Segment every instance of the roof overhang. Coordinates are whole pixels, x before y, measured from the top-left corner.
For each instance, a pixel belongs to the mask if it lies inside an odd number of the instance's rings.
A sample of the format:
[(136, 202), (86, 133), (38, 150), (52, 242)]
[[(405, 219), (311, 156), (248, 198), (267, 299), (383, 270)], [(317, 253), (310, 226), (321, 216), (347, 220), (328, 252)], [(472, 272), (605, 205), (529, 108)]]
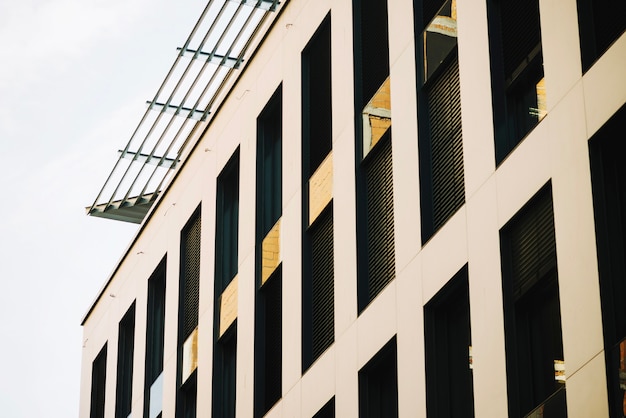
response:
[(172, 174), (187, 155), (198, 135), (193, 135), (199, 123), (204, 128), (229, 92), (274, 20), (279, 10), (286, 1), (270, 0), (210, 0), (183, 46), (178, 48), (175, 60), (152, 100), (147, 101), (147, 108), (127, 144), (119, 153), (119, 157), (92, 205), (86, 209), (88, 215), (135, 223), (141, 223), (158, 197), (173, 178)]

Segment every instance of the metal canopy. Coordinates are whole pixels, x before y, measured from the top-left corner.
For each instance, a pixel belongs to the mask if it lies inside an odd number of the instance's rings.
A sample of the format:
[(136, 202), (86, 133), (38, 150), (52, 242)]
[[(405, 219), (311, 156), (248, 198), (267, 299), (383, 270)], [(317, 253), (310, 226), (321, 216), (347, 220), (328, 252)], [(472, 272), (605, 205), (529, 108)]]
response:
[(199, 129), (205, 127), (212, 117), (212, 111), (219, 107), (274, 19), (280, 4), (278, 0), (210, 0), (184, 45), (180, 48), (173, 64), (153, 99), (147, 102), (148, 107), (124, 149), (120, 150), (118, 159), (92, 205), (86, 208), (88, 215), (130, 222), (141, 223), (160, 193), (167, 185), (179, 163), (186, 157), (185, 151), (193, 145), (192, 135)]

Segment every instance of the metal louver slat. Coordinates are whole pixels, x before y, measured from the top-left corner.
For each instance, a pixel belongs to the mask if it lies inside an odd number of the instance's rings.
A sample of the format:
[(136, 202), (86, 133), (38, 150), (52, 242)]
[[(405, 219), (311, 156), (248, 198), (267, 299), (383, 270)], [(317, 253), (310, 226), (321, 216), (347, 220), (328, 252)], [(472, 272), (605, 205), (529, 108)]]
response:
[(183, 338), (186, 339), (198, 325), (199, 305), (199, 292), (200, 258), (201, 218), (198, 213), (195, 217), (184, 231), (183, 242), (183, 255), (182, 259), (183, 265), (184, 295)]
[(517, 219), (510, 227), (508, 232), (510, 240), (512, 281), (514, 299), (518, 299), (540, 279), (556, 267), (556, 251), (551, 193), (548, 189), (530, 205), (522, 216)]
[(428, 88), (428, 114), (429, 120), (432, 166), (433, 208), (433, 226), (435, 231), (441, 227), (463, 204), (465, 200), (464, 191), (464, 173), (462, 139), (460, 92), (458, 61), (456, 56), (447, 65), (443, 71)]
[(375, 154), (370, 156), (365, 168), (367, 241), (368, 293), (370, 302), (395, 276), (394, 218), (393, 207), (392, 149), (390, 138), (383, 138), (374, 150)]
[(334, 249), (333, 238), (333, 213), (331, 209), (325, 211), (317, 220), (311, 231), (311, 244), (312, 258), (311, 262), (312, 288), (312, 360), (315, 361), (334, 341), (334, 262), (333, 253)]

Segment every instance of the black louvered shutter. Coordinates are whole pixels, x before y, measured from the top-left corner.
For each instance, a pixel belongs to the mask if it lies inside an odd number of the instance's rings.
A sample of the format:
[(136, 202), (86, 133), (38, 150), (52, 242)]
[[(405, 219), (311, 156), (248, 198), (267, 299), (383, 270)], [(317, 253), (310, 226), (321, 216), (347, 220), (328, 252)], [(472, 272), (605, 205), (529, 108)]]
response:
[(265, 315), (265, 360), (264, 369), (265, 411), (269, 410), (274, 403), (281, 397), (282, 351), (282, 291), (281, 286), (282, 278), (280, 269), (278, 269), (263, 286), (262, 291), (264, 299)]
[(369, 301), (373, 300), (378, 294), (395, 276), (394, 218), (393, 207), (392, 149), (390, 137), (385, 136), (372, 152), (365, 164), (366, 211), (367, 255), (368, 291)]
[(316, 221), (311, 231), (311, 242), (312, 260), (311, 264), (312, 284), (312, 356), (314, 361), (334, 342), (334, 262), (333, 253), (334, 249), (333, 242), (333, 211), (329, 208)]
[(513, 296), (516, 301), (544, 276), (556, 268), (556, 250), (551, 192), (551, 188), (547, 188), (535, 198), (534, 203), (528, 205), (526, 209), (513, 221), (507, 232), (509, 240), (511, 259), (511, 272)]
[(198, 213), (184, 231), (183, 238), (183, 252), (182, 256), (183, 270), (183, 292), (184, 296), (183, 305), (183, 341), (191, 334), (198, 324), (199, 306), (199, 287), (200, 265), (201, 218)]
[(510, 78), (520, 65), (541, 42), (541, 35), (539, 15), (539, 5), (537, 0), (506, 0), (500, 2), (501, 8), (502, 48), (505, 79)]
[(460, 91), (458, 63), (456, 55), (428, 88), (427, 92), (432, 164), (433, 224), (435, 231), (441, 227), (463, 204), (465, 200), (464, 191), (464, 175), (461, 114)]

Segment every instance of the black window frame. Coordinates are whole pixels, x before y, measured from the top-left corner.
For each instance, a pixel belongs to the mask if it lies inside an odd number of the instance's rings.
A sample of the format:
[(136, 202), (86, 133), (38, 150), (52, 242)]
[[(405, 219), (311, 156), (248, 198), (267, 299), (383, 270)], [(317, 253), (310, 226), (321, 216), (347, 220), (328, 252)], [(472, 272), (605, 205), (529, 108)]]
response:
[(424, 307), (424, 318), (427, 416), (431, 418), (456, 417), (474, 417), (473, 386), (473, 375), (469, 350), (471, 346), (471, 328), (468, 271), (467, 263), (450, 280)]
[(397, 351), (396, 336), (394, 336), (369, 360), (367, 364), (360, 369), (358, 374), (359, 392), (359, 418), (398, 418), (398, 388), (397, 365)]
[(215, 337), (213, 360), (212, 411), (212, 416), (226, 418), (234, 418), (236, 415), (236, 381), (237, 359), (237, 329), (236, 324), (226, 331), (224, 335), (219, 338)]
[(121, 320), (118, 327), (118, 347), (117, 370), (115, 418), (127, 418), (131, 412), (132, 406), (132, 391), (134, 356), (135, 324), (135, 319), (136, 305), (134, 301)]
[[(539, 10), (539, 0), (487, 0), (492, 99), (496, 165), (500, 164), (510, 153), (539, 123), (543, 117), (540, 113), (537, 95), (537, 83), (544, 78), (541, 30)], [(537, 114), (529, 112), (533, 105)], [(503, 7), (503, 5), (511, 5), (509, 9)]]
[(612, 418), (624, 416), (623, 401), (626, 393), (621, 384), (620, 374), (626, 372), (623, 366), (623, 353), (626, 346), (626, 304), (624, 300), (626, 296), (626, 171), (622, 158), (623, 134), (626, 124), (626, 103), (592, 136), (588, 143), (589, 147), (598, 265), (603, 327), (604, 347), (609, 403), (609, 413)]
[(108, 343), (105, 343), (92, 363), (91, 388), (90, 411), (90, 418), (104, 418), (105, 414), (106, 394), (106, 384), (107, 352)]
[(180, 236), (179, 310), (178, 319), (177, 379), (176, 418), (195, 418), (197, 403), (197, 369), (183, 383), (182, 376), (183, 358), (184, 354), (183, 349), (185, 342), (198, 326), (199, 314), (201, 254), (202, 229), (201, 204), (199, 204), (181, 231)]
[(236, 391), (237, 336), (236, 319), (224, 335), (220, 335), (221, 323), (221, 297), (224, 291), (238, 273), (238, 241), (240, 170), (240, 151), (238, 147), (225, 165), (217, 179), (217, 203), (215, 249), (216, 253), (215, 267), (214, 300), (214, 328), (212, 392), (212, 415), (226, 418), (235, 417)]
[(525, 416), (539, 406), (544, 405), (546, 409), (546, 418), (567, 416), (565, 401), (565, 383), (556, 379), (555, 360), (564, 360), (558, 279), (551, 182), (547, 182), (500, 230), (501, 257), (507, 375), (507, 383), (509, 416), (513, 418)]
[(149, 418), (150, 400), (150, 389), (163, 370), (164, 359), (165, 325), (166, 303), (165, 305), (166, 281), (166, 275), (167, 257), (165, 256), (161, 261), (148, 280), (148, 296), (147, 307), (146, 330), (145, 370), (144, 381), (144, 401), (143, 418)]
[(330, 11), (324, 18), (301, 53), (302, 77), (302, 150), (303, 156), (302, 161), (303, 181), (306, 182), (332, 150), (332, 68), (331, 45), (331, 16)]
[(332, 200), (310, 225), (309, 180), (332, 151), (332, 70), (331, 43), (331, 15), (329, 11), (301, 53), (302, 71), (302, 224), (303, 231), (302, 238), (302, 374), (306, 371), (313, 363), (334, 341), (334, 252)]
[(255, 327), (255, 378), (254, 401), (255, 407), (254, 416), (259, 418), (265, 415), (282, 397), (282, 278), (282, 268), (280, 264), (257, 293), (256, 306), (257, 304)]
[(280, 218), (282, 213), (282, 88), (282, 82), (271, 97), (257, 119), (257, 135), (256, 192), (256, 240), (259, 245), (266, 235)]
[(256, 235), (255, 280), (256, 284), (255, 309), (255, 344), (254, 372), (254, 417), (262, 417), (282, 396), (282, 265), (278, 266), (266, 281), (262, 284), (262, 243), (267, 234), (282, 216), (282, 84), (281, 82), (257, 118), (256, 203)]
[(217, 180), (216, 228), (215, 243), (215, 278), (216, 296), (220, 295), (237, 274), (238, 270), (238, 243), (239, 221), (239, 189), (240, 167), (240, 153), (238, 146), (224, 167)]
[(582, 69), (585, 74), (595, 63), (626, 30), (626, 3), (619, 0), (577, 0), (577, 5)]
[[(425, 45), (421, 40), (424, 32), (436, 17), (438, 12), (451, 2), (443, 0), (414, 0), (414, 17), (416, 46), (416, 64), (419, 131), (418, 139), (419, 159), (421, 233), (423, 246), (465, 203), (464, 171), (462, 133), (460, 83), (458, 60), (458, 49), (456, 45), (449, 50), (432, 74), (424, 74)], [(437, 36), (444, 37), (438, 33), (429, 33), (429, 38)]]
[[(355, 153), (357, 272), (357, 306), (359, 315), (390, 282), (395, 279), (395, 233), (393, 201), (392, 127), (390, 126), (372, 149), (365, 152), (363, 142), (364, 131), (362, 114), (364, 108), (390, 76), (388, 14), (388, 0), (373, 0), (367, 1), (353, 0), (354, 101), (355, 111)], [(373, 210), (385, 205), (385, 210)]]

